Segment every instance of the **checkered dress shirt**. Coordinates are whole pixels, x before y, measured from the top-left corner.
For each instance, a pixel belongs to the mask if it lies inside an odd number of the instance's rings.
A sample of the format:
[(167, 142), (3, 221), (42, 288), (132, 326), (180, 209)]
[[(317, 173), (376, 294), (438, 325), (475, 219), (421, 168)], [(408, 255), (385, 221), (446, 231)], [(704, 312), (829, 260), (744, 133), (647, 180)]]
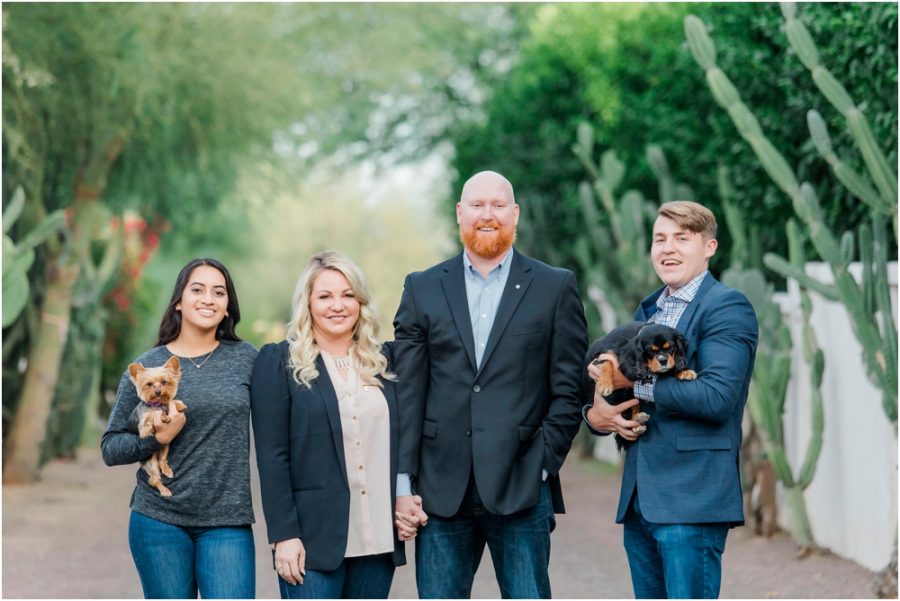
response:
[[(657, 311), (648, 319), (648, 323), (655, 323), (664, 325), (674, 328), (683, 314), (689, 303), (693, 301), (704, 279), (708, 273), (707, 269), (670, 295), (667, 287), (656, 301)], [(654, 402), (653, 390), (657, 376), (653, 375), (650, 380), (634, 383), (634, 393), (635, 397), (644, 401)]]

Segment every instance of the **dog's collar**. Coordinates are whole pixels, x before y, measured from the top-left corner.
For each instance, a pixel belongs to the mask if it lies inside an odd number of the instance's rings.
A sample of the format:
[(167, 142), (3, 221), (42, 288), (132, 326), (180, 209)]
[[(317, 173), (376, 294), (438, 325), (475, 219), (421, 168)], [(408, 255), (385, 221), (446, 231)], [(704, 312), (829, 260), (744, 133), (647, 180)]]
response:
[(143, 404), (149, 407), (158, 408), (162, 408), (164, 405), (164, 403), (160, 401), (158, 402), (152, 402), (142, 401)]

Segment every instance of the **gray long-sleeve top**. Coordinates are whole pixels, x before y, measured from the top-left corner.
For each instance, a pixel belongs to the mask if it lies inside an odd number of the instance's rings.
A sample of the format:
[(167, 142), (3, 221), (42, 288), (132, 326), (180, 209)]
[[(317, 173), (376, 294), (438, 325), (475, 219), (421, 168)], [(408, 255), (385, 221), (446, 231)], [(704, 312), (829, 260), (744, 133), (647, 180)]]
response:
[[(170, 446), (168, 461), (175, 477), (162, 480), (174, 495), (165, 499), (149, 484), (146, 472), (139, 467), (136, 476), (137, 482), (130, 505), (133, 510), (158, 520), (181, 526), (207, 527), (248, 525), (254, 522), (250, 488), (249, 448), (250, 384), (253, 365), (258, 350), (247, 342), (222, 342), (211, 357), (198, 369), (188, 358), (180, 357), (182, 376), (176, 396), (187, 405), (185, 426)], [(140, 400), (126, 370), (121, 380), (107, 428), (101, 440), (102, 456), (107, 465), (129, 464), (147, 459), (161, 447), (154, 437), (142, 438), (128, 431), (128, 418)], [(135, 361), (147, 367), (160, 366), (173, 355), (164, 346), (158, 346), (143, 354)]]

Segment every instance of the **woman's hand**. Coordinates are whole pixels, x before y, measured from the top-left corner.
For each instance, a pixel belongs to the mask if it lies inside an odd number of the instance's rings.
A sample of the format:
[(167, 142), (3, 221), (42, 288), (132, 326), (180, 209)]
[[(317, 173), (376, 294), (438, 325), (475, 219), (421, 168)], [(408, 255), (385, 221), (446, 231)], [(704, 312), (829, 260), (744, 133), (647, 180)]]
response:
[(419, 528), (427, 525), (428, 517), (422, 508), (422, 500), (420, 496), (416, 495), (405, 496), (397, 497), (395, 516), (395, 526), (397, 530), (399, 540), (404, 542), (414, 539)]
[(279, 576), (287, 582), (293, 585), (302, 584), (305, 573), (305, 549), (300, 538), (294, 538), (275, 543), (275, 554), (274, 558), (275, 568)]
[(163, 411), (154, 411), (153, 422), (155, 436), (158, 442), (163, 445), (169, 445), (181, 431), (186, 423), (186, 418), (184, 413), (180, 411), (169, 412), (170, 421), (166, 423), (162, 421)]

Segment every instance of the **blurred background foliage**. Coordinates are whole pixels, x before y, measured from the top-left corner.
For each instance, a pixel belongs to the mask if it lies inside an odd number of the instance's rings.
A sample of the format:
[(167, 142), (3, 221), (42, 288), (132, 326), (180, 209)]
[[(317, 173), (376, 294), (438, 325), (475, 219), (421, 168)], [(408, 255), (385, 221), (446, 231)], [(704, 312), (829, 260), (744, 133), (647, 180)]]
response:
[[(592, 125), (594, 159), (613, 149), (625, 168), (622, 186), (658, 200), (658, 182), (645, 158), (647, 144), (660, 146), (673, 180), (686, 185), (723, 220), (716, 179), (720, 163), (729, 165), (733, 202), (761, 250), (787, 255), (784, 224), (793, 211), (713, 98), (684, 40), (684, 16), (694, 12), (710, 25), (719, 50), (718, 61), (799, 177), (815, 185), (828, 225), (838, 232), (855, 229), (867, 213), (835, 180), (809, 140), (805, 112), (815, 106), (831, 128), (835, 150), (857, 169), (862, 165), (838, 113), (823, 100), (786, 40), (781, 13), (776, 4), (193, 4), (13, 4), (3, 5), (3, 107), (2, 188), (4, 209), (18, 187), (25, 193), (25, 209), (7, 234), (17, 242), (56, 209), (66, 211), (63, 229), (38, 248), (28, 273), (30, 301), (3, 333), (3, 433), (7, 451), (17, 420), (35, 424), (39, 460), (73, 453), (80, 439), (94, 442), (125, 365), (155, 341), (156, 328), (178, 269), (193, 256), (215, 256), (229, 266), (236, 280), (244, 316), (238, 332), (256, 345), (282, 337), (295, 281), (310, 254), (327, 247), (342, 250), (363, 266), (376, 299), (385, 340), (392, 337), (391, 323), (406, 272), (429, 266), (458, 249), (452, 208), (463, 182), (476, 170), (497, 169), (513, 182), (524, 213), (519, 245), (527, 254), (575, 270), (583, 287), (587, 280), (575, 248), (586, 232), (578, 187), (590, 177), (572, 149), (579, 123)], [(823, 61), (861, 104), (891, 164), (897, 161), (897, 5), (800, 4), (798, 13), (817, 43)], [(728, 266), (731, 239), (720, 227), (720, 248), (712, 267), (717, 274)], [(23, 481), (37, 474), (37, 467), (20, 469)]]
[[(560, 263), (576, 266), (574, 245), (583, 229), (577, 185), (588, 177), (571, 151), (578, 124), (584, 120), (593, 126), (597, 154), (612, 148), (627, 168), (622, 188), (633, 188), (655, 198), (658, 184), (645, 158), (645, 146), (657, 143), (665, 153), (674, 179), (692, 187), (698, 200), (723, 217), (717, 186), (717, 166), (724, 163), (730, 167), (736, 205), (767, 250), (787, 255), (783, 225), (793, 213), (790, 203), (766, 175), (750, 148), (741, 140), (728, 114), (718, 108), (684, 41), (684, 16), (698, 14), (710, 27), (719, 49), (718, 64), (730, 77), (768, 135), (803, 179), (815, 184), (829, 225), (845, 232), (866, 218), (867, 209), (830, 176), (827, 163), (819, 157), (806, 129), (806, 111), (817, 106), (832, 130), (842, 132), (833, 139), (837, 155), (850, 157), (855, 169), (863, 166), (839, 113), (826, 103), (788, 43), (777, 3), (677, 3), (673, 4), (550, 4), (539, 8), (522, 43), (519, 61), (487, 102), (484, 119), (461, 124), (452, 132), (456, 155), (453, 165), (461, 175), (482, 168), (494, 168), (510, 177), (527, 214), (545, 224), (536, 235), (521, 239), (522, 245), (537, 256), (555, 255)], [(823, 64), (839, 77), (852, 97), (859, 100), (892, 165), (897, 161), (897, 6), (889, 3), (803, 3), (797, 12), (817, 42)], [(721, 227), (720, 248), (711, 265), (716, 274), (726, 267), (732, 241)]]

